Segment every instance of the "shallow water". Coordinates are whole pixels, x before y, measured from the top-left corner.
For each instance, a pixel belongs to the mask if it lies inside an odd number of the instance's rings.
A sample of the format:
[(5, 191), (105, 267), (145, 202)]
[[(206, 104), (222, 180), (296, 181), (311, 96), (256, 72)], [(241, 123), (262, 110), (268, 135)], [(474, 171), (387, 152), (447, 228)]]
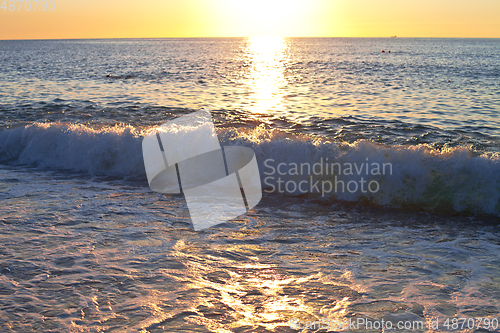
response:
[(124, 331), (161, 332), (165, 331), (216, 332), (292, 332), (289, 320), (343, 320), (349, 318), (425, 321), (457, 317), (499, 318), (500, 282), (499, 277), (500, 237), (497, 221), (460, 217), (442, 217), (421, 213), (319, 204), (303, 199), (266, 195), (262, 203), (248, 215), (216, 227), (197, 232), (191, 229), (184, 201), (181, 196), (164, 196), (150, 192), (147, 187), (121, 181), (100, 181), (86, 177), (55, 176), (52, 172), (2, 168), (0, 185), (2, 228), (1, 256), (0, 319), (9, 331), (81, 332)]

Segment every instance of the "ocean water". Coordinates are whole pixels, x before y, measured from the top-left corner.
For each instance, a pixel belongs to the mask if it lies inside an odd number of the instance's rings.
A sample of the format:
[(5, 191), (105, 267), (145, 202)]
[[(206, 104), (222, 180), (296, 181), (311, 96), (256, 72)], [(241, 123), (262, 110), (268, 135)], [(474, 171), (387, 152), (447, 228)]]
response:
[[(392, 331), (375, 327), (304, 327), (292, 323), (364, 321), (423, 322), (426, 326), (405, 331), (499, 332), (500, 308), (500, 39), (312, 38), (235, 38), (231, 39), (155, 39), (0, 41), (0, 332), (203, 332)], [(160, 124), (203, 108), (210, 110), (221, 144), (250, 146), (256, 153), (264, 191), (263, 200), (248, 214), (209, 229), (193, 231), (184, 196), (158, 194), (149, 190), (142, 155), (142, 137)], [(463, 326), (450, 326), (454, 317), (474, 320)], [(371, 191), (360, 189), (372, 181)], [(427, 326), (438, 319), (438, 327)]]

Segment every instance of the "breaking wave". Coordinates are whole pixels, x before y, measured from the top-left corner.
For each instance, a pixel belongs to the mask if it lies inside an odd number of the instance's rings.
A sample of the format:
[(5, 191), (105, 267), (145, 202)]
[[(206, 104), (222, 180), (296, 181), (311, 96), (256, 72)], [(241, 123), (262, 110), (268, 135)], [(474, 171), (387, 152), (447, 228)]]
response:
[[(360, 141), (353, 143), (331, 142), (322, 137), (292, 134), (278, 130), (270, 130), (260, 126), (255, 128), (231, 128), (218, 130), (222, 145), (243, 145), (253, 148), (258, 159), (263, 187), (266, 192), (282, 193), (286, 195), (301, 195), (327, 201), (339, 200), (354, 201), (380, 206), (392, 206), (453, 213), (462, 212), (500, 216), (500, 158), (492, 154), (480, 155), (462, 147), (438, 151), (426, 145), (407, 146), (403, 145), (385, 146), (366, 141)], [(23, 165), (48, 169), (69, 171), (139, 180), (146, 180), (142, 154), (142, 139), (147, 129), (140, 129), (129, 126), (104, 127), (97, 129), (80, 124), (55, 123), (45, 124), (35, 123), (23, 127), (3, 129), (0, 133), (0, 163), (8, 165)], [(372, 181), (371, 190), (362, 191), (360, 185), (364, 180), (366, 186)], [(337, 190), (321, 191), (324, 184), (328, 190), (330, 185), (338, 185)], [(350, 189), (354, 189), (354, 183), (358, 186), (357, 191), (349, 191), (345, 186), (351, 183)], [(300, 188), (293, 186), (305, 181)], [(278, 181), (282, 182), (280, 192)]]

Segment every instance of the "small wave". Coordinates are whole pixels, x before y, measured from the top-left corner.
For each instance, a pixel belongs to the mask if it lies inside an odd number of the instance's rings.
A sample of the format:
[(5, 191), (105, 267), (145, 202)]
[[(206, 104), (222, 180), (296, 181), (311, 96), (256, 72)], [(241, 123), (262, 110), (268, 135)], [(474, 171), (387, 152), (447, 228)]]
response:
[[(490, 153), (481, 155), (473, 152), (464, 147), (459, 147), (437, 150), (428, 145), (405, 146), (401, 145), (386, 146), (363, 140), (354, 143), (330, 142), (307, 136), (290, 136), (283, 132), (257, 128), (252, 130), (227, 131), (224, 135), (226, 139), (235, 143), (251, 146), (257, 154), (264, 187), (276, 192), (292, 195), (306, 194), (310, 197), (318, 197), (323, 200), (334, 200), (357, 201), (377, 205), (410, 208), (447, 213), (466, 212), (470, 213), (500, 215), (500, 156)], [(376, 181), (372, 185), (373, 193), (366, 188), (370, 181)], [(302, 189), (308, 192), (301, 191), (298, 185), (304, 181)], [(351, 189), (358, 189), (351, 192), (347, 186), (350, 181)], [(364, 181), (365, 193), (360, 189)], [(320, 186), (326, 184), (324, 193)], [(278, 181), (282, 182), (280, 191)], [(312, 187), (318, 181), (318, 187)], [(288, 181), (290, 186), (286, 187)]]
[(52, 123), (48, 124), (35, 123), (27, 126), (10, 129), (4, 129), (0, 134), (0, 163), (7, 164), (36, 166), (42, 168), (80, 172), (96, 175), (104, 175), (129, 178), (145, 178), (145, 173), (141, 150), (142, 140), (140, 131), (130, 126), (122, 126), (106, 127), (99, 129), (93, 129), (81, 124)]
[[(327, 201), (346, 200), (381, 206), (392, 206), (452, 213), (462, 212), (500, 216), (500, 157), (493, 154), (477, 154), (463, 147), (451, 148), (439, 151), (427, 145), (404, 146), (400, 145), (386, 146), (363, 140), (352, 143), (328, 141), (321, 137), (288, 133), (284, 131), (266, 129), (263, 125), (252, 128), (220, 128), (218, 132), (222, 145), (243, 145), (253, 148), (258, 159), (264, 189), (268, 192), (281, 193), (285, 195), (302, 195)], [(0, 163), (12, 165), (26, 165), (52, 169), (142, 180), (146, 179), (142, 155), (142, 140), (145, 130), (127, 126), (104, 127), (96, 129), (79, 124), (53, 123), (49, 124), (35, 123), (27, 126), (11, 129), (3, 129), (0, 133)], [(363, 180), (367, 183), (374, 180), (378, 185), (377, 192), (343, 190), (321, 192), (311, 188), (310, 183), (329, 184), (354, 184), (360, 185)], [(331, 172), (310, 170), (306, 167), (322, 164), (327, 167), (337, 162)], [(386, 172), (373, 172), (373, 165), (387, 166)], [(282, 186), (283, 192), (278, 190), (278, 181), (291, 182), (289, 187)], [(303, 191), (293, 186), (303, 182)], [(350, 164), (352, 172), (345, 172)]]

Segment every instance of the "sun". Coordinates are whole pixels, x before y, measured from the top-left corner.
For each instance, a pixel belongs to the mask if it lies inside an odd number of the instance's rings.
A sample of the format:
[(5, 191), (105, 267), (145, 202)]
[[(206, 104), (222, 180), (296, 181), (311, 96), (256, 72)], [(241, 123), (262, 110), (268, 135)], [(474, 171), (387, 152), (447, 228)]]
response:
[(308, 4), (308, 0), (254, 0), (250, 1), (246, 0), (225, 0), (225, 7), (228, 14), (234, 17), (235, 26), (234, 29), (238, 31), (243, 31), (247, 37), (260, 36), (278, 36), (287, 37), (296, 34), (297, 29), (300, 24), (298, 23), (301, 12)]

